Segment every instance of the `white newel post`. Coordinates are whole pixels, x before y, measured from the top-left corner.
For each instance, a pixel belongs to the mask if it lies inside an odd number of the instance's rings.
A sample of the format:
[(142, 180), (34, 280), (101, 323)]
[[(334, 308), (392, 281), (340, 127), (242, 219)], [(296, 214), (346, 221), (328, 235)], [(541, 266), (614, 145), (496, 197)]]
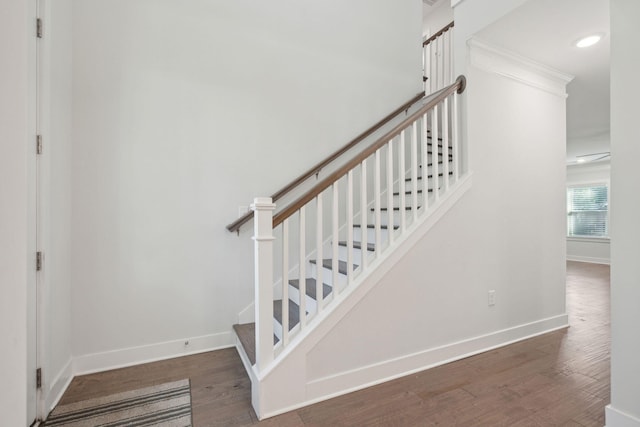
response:
[(274, 349), (273, 335), (273, 243), (274, 239), (272, 224), (273, 213), (275, 206), (270, 197), (255, 198), (251, 208), (254, 212), (254, 238), (255, 288), (255, 305), (256, 363), (258, 371), (262, 370), (272, 362)]

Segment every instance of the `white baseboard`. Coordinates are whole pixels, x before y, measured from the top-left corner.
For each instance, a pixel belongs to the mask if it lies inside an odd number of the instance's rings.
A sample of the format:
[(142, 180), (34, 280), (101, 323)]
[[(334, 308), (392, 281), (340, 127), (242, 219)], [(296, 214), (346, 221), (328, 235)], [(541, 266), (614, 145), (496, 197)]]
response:
[(585, 256), (570, 255), (568, 254), (566, 258), (569, 261), (583, 262), (588, 263), (592, 263), (610, 265), (610, 259), (606, 258), (587, 257)]
[(606, 427), (640, 427), (640, 419), (619, 410), (615, 408), (610, 404), (605, 407), (605, 411)]
[[(477, 354), (550, 332), (568, 327), (568, 316), (564, 314), (498, 331), (484, 335), (384, 361), (334, 375), (314, 380), (307, 384), (307, 395), (310, 399), (299, 406), (304, 406), (375, 385)], [(265, 418), (276, 414), (265, 414)], [(286, 411), (296, 408), (287, 408)]]
[(44, 409), (46, 413), (41, 415), (45, 418), (52, 409), (57, 405), (63, 394), (66, 390), (74, 377), (73, 372), (73, 359), (70, 358), (62, 369), (51, 382), (44, 402)]
[[(141, 364), (161, 360), (231, 347), (235, 345), (232, 332), (225, 332), (216, 334), (159, 343), (143, 346), (127, 348), (100, 353), (91, 354), (75, 357), (73, 361), (73, 375), (81, 375)], [(187, 340), (189, 345), (184, 345)]]

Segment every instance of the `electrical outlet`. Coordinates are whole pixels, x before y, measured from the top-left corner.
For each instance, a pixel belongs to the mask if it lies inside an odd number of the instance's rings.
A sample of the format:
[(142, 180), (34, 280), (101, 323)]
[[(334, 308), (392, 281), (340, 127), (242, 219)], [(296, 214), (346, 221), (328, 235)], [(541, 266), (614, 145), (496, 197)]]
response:
[(496, 299), (495, 290), (489, 290), (488, 293), (488, 306), (495, 306), (496, 302)]

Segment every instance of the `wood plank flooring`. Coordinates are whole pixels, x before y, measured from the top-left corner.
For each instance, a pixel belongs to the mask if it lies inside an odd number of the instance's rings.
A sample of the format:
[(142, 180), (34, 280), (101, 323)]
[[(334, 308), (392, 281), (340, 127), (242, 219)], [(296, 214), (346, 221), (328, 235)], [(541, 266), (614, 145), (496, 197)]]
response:
[(235, 349), (222, 350), (78, 377), (74, 379), (60, 402), (67, 403), (189, 377), (191, 381), (194, 425), (198, 427), (259, 425), (284, 427), (307, 426), (512, 426), (604, 426), (604, 406), (610, 402), (609, 350), (610, 346), (609, 266), (570, 262), (567, 266), (567, 304), (571, 327), (392, 381), (320, 403), (260, 422), (256, 418), (250, 403), (250, 382)]

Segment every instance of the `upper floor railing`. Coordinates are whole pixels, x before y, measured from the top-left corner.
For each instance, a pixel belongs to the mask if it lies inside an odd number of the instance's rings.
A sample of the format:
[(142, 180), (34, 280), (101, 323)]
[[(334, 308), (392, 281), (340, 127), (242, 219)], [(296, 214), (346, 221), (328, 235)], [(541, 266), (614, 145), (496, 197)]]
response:
[(454, 78), (453, 61), (453, 39), (454, 23), (453, 21), (428, 38), (423, 43), (423, 65), (425, 92), (429, 94), (453, 83)]

